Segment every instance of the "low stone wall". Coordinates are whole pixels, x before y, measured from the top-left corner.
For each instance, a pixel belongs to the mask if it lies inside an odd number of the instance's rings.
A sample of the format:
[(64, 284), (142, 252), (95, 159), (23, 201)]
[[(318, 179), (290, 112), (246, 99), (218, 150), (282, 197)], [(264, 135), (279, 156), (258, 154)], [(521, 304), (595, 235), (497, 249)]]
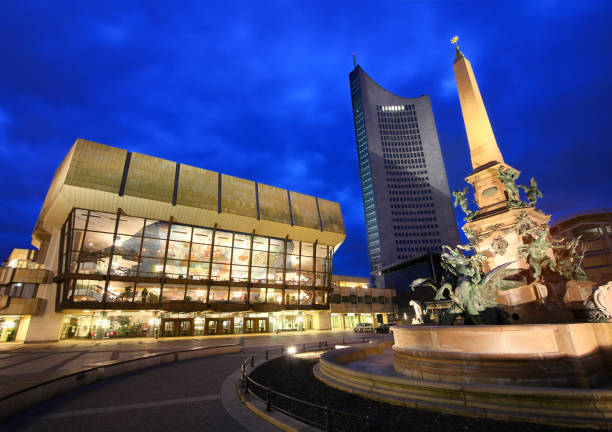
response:
[(0, 398), (0, 420), (4, 419), (47, 400), (101, 380), (138, 370), (189, 359), (231, 353), (240, 352), (241, 346), (237, 345), (224, 345), (213, 347), (205, 347), (158, 354), (152, 354), (138, 358), (121, 361), (111, 361), (93, 364), (83, 369), (58, 378), (52, 379)]
[(475, 417), (520, 421), (586, 428), (607, 429), (612, 415), (612, 389), (580, 389), (481, 384), (477, 383), (461, 384), (420, 379), (397, 375), (386, 375), (370, 373), (350, 368), (345, 365), (353, 361), (364, 360), (370, 355), (375, 355), (386, 350), (384, 345), (377, 348), (372, 343), (343, 349), (328, 351), (322, 355), (319, 363), (314, 369), (315, 376), (326, 384), (341, 390), (382, 402), (414, 408)]
[(394, 368), (399, 374), (418, 379), (459, 383), (476, 383), (587, 388), (600, 386), (608, 382), (612, 361), (612, 323), (584, 323), (580, 324), (558, 324), (491, 326), (392, 326), (395, 342), (393, 348), (395, 352)]

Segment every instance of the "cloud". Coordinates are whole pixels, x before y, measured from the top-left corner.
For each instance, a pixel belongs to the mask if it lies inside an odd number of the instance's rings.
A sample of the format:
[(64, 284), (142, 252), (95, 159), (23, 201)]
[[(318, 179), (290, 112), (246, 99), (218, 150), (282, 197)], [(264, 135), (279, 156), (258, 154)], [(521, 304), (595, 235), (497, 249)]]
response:
[(0, 51), (3, 57), (0, 81), (0, 180), (5, 186), (0, 201), (1, 219), (12, 227), (0, 239), (0, 255), (7, 256), (13, 246), (27, 243), (52, 175), (77, 136), (341, 202), (348, 237), (336, 256), (335, 272), (367, 276), (369, 271), (348, 79), (353, 54), (371, 77), (389, 90), (405, 96), (430, 94), (451, 190), (462, 188), (471, 169), (466, 137), (452, 71), (453, 51), (448, 39), (459, 33), (461, 48), (472, 63), (505, 161), (523, 172), (521, 180), (536, 177), (544, 190), (543, 209), (557, 215), (570, 208), (609, 207), (609, 190), (612, 185), (611, 157), (609, 151), (612, 60), (603, 54), (608, 49), (605, 37), (612, 6), (607, 2), (467, 2), (312, 2), (301, 4), (228, 2), (221, 4), (182, 1), (169, 9), (165, 3), (152, 1), (141, 5), (113, 1), (103, 3), (13, 4), (0, 15)]

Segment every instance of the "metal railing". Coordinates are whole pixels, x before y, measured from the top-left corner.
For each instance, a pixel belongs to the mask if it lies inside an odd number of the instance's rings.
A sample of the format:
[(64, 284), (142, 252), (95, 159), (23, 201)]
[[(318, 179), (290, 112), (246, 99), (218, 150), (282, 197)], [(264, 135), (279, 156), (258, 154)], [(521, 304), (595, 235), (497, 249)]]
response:
[[(247, 365), (254, 369), (255, 365), (255, 353), (242, 362), (240, 386), (245, 394), (249, 393), (265, 404), (267, 412), (275, 410), (311, 426), (327, 431), (358, 431), (371, 432), (375, 430), (393, 431), (392, 427), (386, 421), (374, 418), (368, 415), (364, 416), (341, 410), (320, 405), (279, 392), (254, 380), (247, 372)], [(333, 342), (342, 345), (356, 343), (365, 343), (370, 337), (361, 336), (357, 338), (320, 341), (316, 343), (305, 343), (301, 344), (302, 349), (299, 353), (333, 349)], [(265, 355), (265, 361), (269, 360), (269, 355), (272, 350), (266, 350), (258, 355)], [(280, 356), (285, 355), (285, 348), (283, 345), (280, 349)], [(376, 339), (386, 339), (385, 335)], [(294, 411), (299, 408), (300, 415)]]

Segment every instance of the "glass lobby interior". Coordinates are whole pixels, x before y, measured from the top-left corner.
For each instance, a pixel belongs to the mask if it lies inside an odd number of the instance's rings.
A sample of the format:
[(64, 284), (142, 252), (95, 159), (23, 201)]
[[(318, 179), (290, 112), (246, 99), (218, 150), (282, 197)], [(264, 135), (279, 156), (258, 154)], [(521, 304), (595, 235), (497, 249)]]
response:
[[(59, 267), (62, 292), (60, 298), (60, 308), (65, 314), (61, 338), (154, 337), (306, 330), (312, 327), (312, 315), (326, 306), (331, 285), (331, 258), (334, 247), (289, 239), (282, 239), (194, 226), (137, 217), (74, 208), (63, 227)], [(218, 313), (187, 307), (194, 304), (222, 304), (245, 305), (241, 309)], [(276, 306), (266, 312), (252, 312), (253, 305)], [(180, 305), (187, 305), (183, 313)]]

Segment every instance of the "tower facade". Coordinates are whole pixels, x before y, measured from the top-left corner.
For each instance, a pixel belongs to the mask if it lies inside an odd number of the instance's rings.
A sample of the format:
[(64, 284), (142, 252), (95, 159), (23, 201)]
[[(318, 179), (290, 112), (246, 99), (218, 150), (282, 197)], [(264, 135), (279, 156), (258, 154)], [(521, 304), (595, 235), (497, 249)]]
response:
[(396, 95), (383, 88), (370, 78), (358, 64), (349, 76), (362, 192), (365, 216), (371, 275), (377, 286), (383, 287), (381, 269), (395, 263), (431, 252), (439, 252), (443, 244), (454, 245), (460, 243), (446, 175), (429, 96), (407, 98)]

